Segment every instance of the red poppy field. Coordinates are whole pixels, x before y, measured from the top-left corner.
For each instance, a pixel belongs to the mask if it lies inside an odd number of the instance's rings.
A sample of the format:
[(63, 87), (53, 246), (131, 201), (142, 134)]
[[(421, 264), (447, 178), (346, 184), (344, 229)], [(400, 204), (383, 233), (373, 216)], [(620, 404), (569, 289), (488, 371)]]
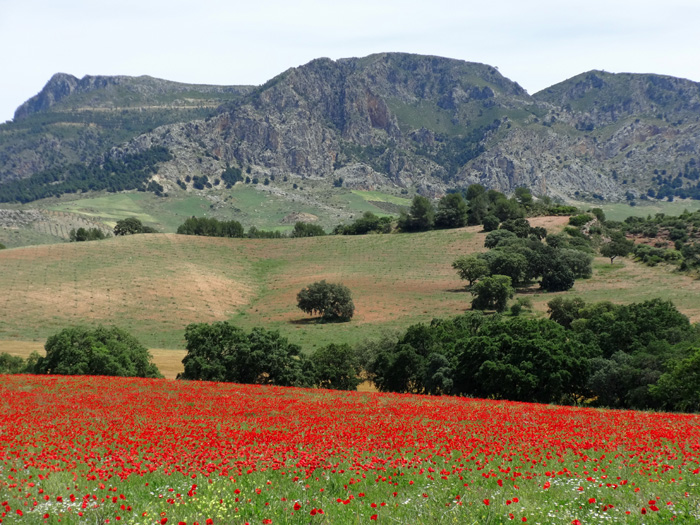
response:
[(279, 388), (261, 386), (98, 377), (28, 376), (0, 376), (0, 518), (2, 523), (256, 524), (273, 523), (321, 524), (326, 523), (612, 523), (695, 522), (700, 518), (700, 416), (611, 411), (471, 399)]

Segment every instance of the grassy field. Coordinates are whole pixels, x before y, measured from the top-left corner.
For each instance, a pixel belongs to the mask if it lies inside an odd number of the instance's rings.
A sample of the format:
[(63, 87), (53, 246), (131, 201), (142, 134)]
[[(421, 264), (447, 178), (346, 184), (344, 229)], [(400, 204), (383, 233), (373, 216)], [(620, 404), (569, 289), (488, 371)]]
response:
[(82, 215), (113, 227), (117, 220), (129, 217), (135, 217), (165, 233), (174, 233), (184, 220), (192, 216), (202, 217), (207, 216), (225, 220), (238, 220), (247, 229), (253, 226), (259, 229), (288, 231), (294, 226), (284, 220), (289, 214), (302, 212), (315, 216), (319, 224), (329, 231), (340, 222), (348, 222), (356, 215), (369, 211), (382, 215), (387, 215), (383, 210), (372, 204), (372, 201), (385, 202), (402, 206), (410, 206), (410, 200), (380, 192), (337, 190), (326, 190), (311, 186), (297, 197), (290, 197), (265, 190), (262, 184), (257, 186), (238, 184), (232, 189), (203, 194), (177, 192), (169, 197), (158, 197), (152, 194), (138, 192), (100, 195), (86, 198), (52, 199), (44, 203), (48, 209)]
[[(413, 235), (405, 235), (266, 240), (220, 239), (171, 235), (146, 235), (111, 239), (97, 242), (26, 247), (1, 252), (0, 303), (5, 313), (0, 321), (0, 340), (41, 340), (65, 326), (80, 323), (115, 323), (129, 330), (152, 348), (183, 348), (183, 328), (189, 323), (232, 319), (242, 327), (264, 326), (278, 328), (293, 340), (309, 348), (332, 341), (355, 342), (385, 329), (398, 328), (439, 315), (453, 315), (465, 309), (468, 298), (449, 264), (457, 255), (480, 249), (483, 239), (473, 230), (466, 229)], [(296, 293), (306, 284), (323, 279), (343, 282), (353, 291), (357, 314), (350, 324), (317, 324), (296, 308)]]
[[(78, 324), (115, 324), (128, 330), (151, 348), (184, 349), (183, 330), (188, 323), (230, 320), (245, 329), (261, 326), (279, 331), (308, 352), (331, 342), (351, 344), (437, 317), (450, 317), (468, 310), (471, 297), (450, 265), (457, 256), (483, 250), (484, 235), (477, 227), (413, 234), (326, 237), (320, 238), (262, 240), (206, 238), (164, 234), (123, 237), (94, 242), (26, 247), (0, 251), (0, 264), (4, 270), (0, 275), (0, 341), (43, 343), (46, 337), (65, 327)], [(700, 321), (700, 282), (663, 266), (652, 268), (619, 258), (614, 265), (601, 258), (594, 262), (594, 277), (579, 281), (567, 295), (579, 295), (587, 301), (635, 302), (658, 297), (671, 300), (694, 321)], [(303, 286), (321, 280), (344, 283), (352, 291), (357, 313), (351, 322), (320, 324), (296, 308), (296, 294)], [(543, 293), (536, 286), (520, 291), (532, 299), (536, 315), (545, 315), (547, 302), (557, 294)], [(564, 226), (567, 218), (539, 218), (532, 221), (554, 231)]]
[(635, 207), (625, 203), (604, 203), (598, 204), (587, 202), (572, 202), (572, 204), (586, 210), (597, 207), (602, 209), (606, 215), (606, 219), (611, 220), (621, 221), (630, 216), (639, 216), (644, 217), (658, 213), (664, 213), (668, 215), (680, 215), (684, 210), (693, 211), (700, 209), (700, 201), (694, 200), (676, 200), (672, 202), (664, 201), (638, 201)]

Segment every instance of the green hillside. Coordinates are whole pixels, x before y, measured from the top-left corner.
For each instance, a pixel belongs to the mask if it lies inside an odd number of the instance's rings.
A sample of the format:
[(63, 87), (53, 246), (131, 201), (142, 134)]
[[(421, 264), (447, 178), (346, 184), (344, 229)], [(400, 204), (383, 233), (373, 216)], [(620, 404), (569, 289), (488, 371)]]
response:
[[(468, 309), (471, 298), (450, 265), (457, 256), (483, 249), (483, 235), (476, 227), (414, 234), (321, 237), (297, 239), (259, 240), (192, 237), (169, 234), (113, 238), (103, 241), (27, 247), (0, 251), (0, 302), (4, 314), (0, 320), (0, 340), (41, 340), (66, 326), (77, 324), (117, 324), (131, 332), (152, 348), (184, 348), (183, 331), (187, 323), (229, 320), (246, 329), (257, 326), (277, 329), (307, 350), (332, 342), (354, 342), (436, 317), (452, 316)], [(592, 279), (577, 282), (570, 295), (578, 295), (589, 301), (607, 299), (617, 302), (640, 301), (655, 297), (669, 298), (694, 321), (700, 320), (700, 282), (662, 267), (650, 268), (625, 260), (612, 265), (599, 258)], [(350, 323), (318, 324), (296, 308), (296, 293), (306, 285), (322, 279), (343, 283), (352, 290), (357, 312)], [(536, 287), (526, 291), (541, 316), (553, 294), (543, 294)], [(532, 221), (554, 231), (562, 226), (567, 218), (539, 218)]]

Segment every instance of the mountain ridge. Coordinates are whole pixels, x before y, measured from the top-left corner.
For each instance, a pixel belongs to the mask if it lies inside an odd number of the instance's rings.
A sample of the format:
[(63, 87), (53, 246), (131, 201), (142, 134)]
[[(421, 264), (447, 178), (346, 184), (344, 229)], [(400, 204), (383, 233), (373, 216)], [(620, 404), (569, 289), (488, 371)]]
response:
[[(400, 53), (380, 53), (359, 58), (319, 59), (285, 71), (260, 86), (197, 86), (143, 77), (77, 77), (55, 74), (42, 91), (17, 109), (16, 125), (64, 114), (72, 115), (70, 101), (92, 101), (92, 109), (141, 112), (147, 100), (160, 102), (151, 120), (127, 133), (116, 133), (111, 143), (105, 138), (98, 147), (82, 148), (78, 139), (65, 148), (46, 133), (38, 149), (54, 156), (50, 163), (124, 156), (161, 145), (171, 150), (173, 159), (160, 165), (154, 178), (169, 191), (193, 190), (193, 177), (217, 179), (228, 166), (269, 182), (269, 190), (293, 193), (291, 185), (311, 181), (331, 188), (339, 184), (352, 189), (390, 189), (436, 196), (476, 183), (508, 193), (523, 185), (537, 193), (563, 198), (639, 199), (669, 189), (694, 192), (693, 166), (700, 154), (700, 83), (654, 74), (609, 73), (592, 69), (531, 95), (492, 66), (448, 58)], [(0, 146), (0, 181), (27, 177), (48, 163), (33, 162), (18, 170), (18, 153)], [(117, 106), (113, 100), (125, 101), (131, 106)], [(8, 132), (0, 124), (0, 139)]]

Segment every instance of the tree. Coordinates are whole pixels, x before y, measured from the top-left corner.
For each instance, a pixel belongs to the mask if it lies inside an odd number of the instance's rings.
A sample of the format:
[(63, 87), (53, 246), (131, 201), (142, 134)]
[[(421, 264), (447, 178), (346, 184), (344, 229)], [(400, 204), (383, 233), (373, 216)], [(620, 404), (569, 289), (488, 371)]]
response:
[(596, 345), (584, 344), (558, 324), (545, 319), (526, 319), (517, 317), (509, 320), (495, 320), (482, 326), (476, 336), (460, 339), (454, 348), (458, 353), (455, 382), (455, 392), (467, 395), (533, 402), (558, 403), (567, 398), (579, 398), (585, 396), (588, 363), (589, 359), (598, 355)]
[(433, 206), (429, 199), (420, 195), (416, 195), (413, 200), (408, 214), (403, 213), (399, 219), (399, 226), (402, 231), (410, 232), (413, 231), (426, 231), (432, 229), (434, 225), (435, 213)]
[(530, 209), (533, 205), (533, 197), (529, 189), (525, 187), (519, 187), (515, 189), (514, 195), (517, 201), (522, 207), (526, 209)]
[(566, 249), (561, 249), (557, 254), (562, 263), (570, 270), (576, 279), (582, 278), (586, 279), (592, 277), (592, 265), (593, 257), (587, 253), (578, 250)]
[(500, 197), (495, 202), (493, 212), (501, 221), (505, 221), (509, 219), (514, 219), (524, 217), (524, 211), (514, 198), (508, 199), (500, 193)]
[(487, 234), (485, 239), (484, 246), (490, 249), (496, 247), (505, 241), (511, 239), (517, 238), (516, 234), (508, 230), (500, 229), (491, 232)]
[(140, 220), (134, 217), (118, 220), (114, 228), (114, 234), (115, 236), (145, 233), (153, 233), (157, 232), (152, 227), (144, 226)]
[(379, 217), (367, 210), (362, 216), (351, 224), (347, 225), (339, 225), (335, 227), (333, 233), (340, 235), (362, 235), (370, 233), (390, 233), (392, 228), (392, 218), (388, 216), (383, 217)]
[(324, 321), (347, 321), (351, 319), (354, 313), (354, 304), (351, 297), (351, 293), (349, 289), (343, 285), (338, 283), (328, 283), (324, 280), (314, 283), (301, 290), (297, 295), (298, 307), (303, 311), (312, 315), (316, 313), (320, 315)]
[(528, 220), (523, 218), (517, 218), (515, 219), (510, 219), (503, 221), (500, 227), (501, 229), (510, 231), (514, 233), (517, 237), (522, 238), (527, 238), (531, 232), (531, 228), (530, 224)]
[(691, 349), (692, 353), (689, 357), (673, 363), (669, 370), (661, 376), (655, 385), (650, 386), (650, 394), (658, 399), (664, 409), (691, 412), (700, 412), (700, 347)]
[(526, 281), (528, 269), (528, 259), (523, 255), (513, 251), (508, 251), (504, 249), (497, 249), (488, 254), (487, 262), (489, 269), (489, 274), (494, 275), (501, 275), (510, 277), (513, 286), (520, 286)]
[(543, 272), (540, 287), (545, 290), (552, 292), (565, 291), (571, 289), (575, 283), (575, 277), (573, 273), (567, 265), (560, 257), (556, 257), (547, 269)]
[(601, 255), (610, 258), (612, 264), (614, 263), (614, 259), (619, 256), (624, 257), (630, 253), (634, 247), (634, 242), (625, 238), (624, 234), (616, 231), (612, 236), (611, 240), (601, 246), (600, 251)]
[(293, 230), (291, 236), (297, 238), (301, 237), (305, 237), (324, 236), (325, 232), (320, 225), (311, 224), (300, 221), (296, 222)]
[(68, 375), (95, 375), (156, 378), (162, 377), (157, 368), (151, 361), (151, 356), (148, 350), (132, 336), (118, 327), (107, 327), (99, 326), (93, 329), (82, 327), (67, 328), (49, 337), (45, 345), (46, 356), (39, 359), (36, 365), (36, 373)]
[(470, 287), (480, 278), (488, 274), (489, 270), (487, 262), (481, 258), (473, 255), (460, 257), (453, 262), (452, 266), (457, 272), (461, 279), (468, 280), (469, 284), (467, 285)]
[(317, 385), (322, 388), (342, 390), (356, 390), (362, 380), (359, 376), (362, 368), (360, 364), (360, 359), (356, 352), (347, 344), (331, 344), (317, 350), (311, 355), (310, 360), (313, 365)]
[(312, 381), (312, 374), (299, 346), (290, 343), (276, 331), (270, 331), (260, 328), (254, 328), (249, 334), (228, 322), (218, 322), (211, 324), (201, 323), (187, 325), (185, 333), (187, 354), (183, 360), (184, 372), (178, 375), (178, 379), (234, 382), (246, 384), (269, 384), (283, 386), (309, 386)]
[(494, 215), (486, 215), (482, 221), (483, 228), (485, 232), (490, 232), (494, 231), (498, 229), (500, 224), (500, 220)]
[(472, 303), (472, 308), (476, 310), (481, 310), (492, 309), (501, 312), (506, 309), (508, 299), (512, 298), (514, 293), (510, 277), (502, 275), (493, 275), (489, 277), (485, 277), (477, 282), (472, 288), (472, 293), (474, 297)]
[(5, 249), (6, 249), (6, 246), (4, 244), (0, 243), (0, 250)]
[(596, 219), (601, 223), (605, 223), (606, 218), (605, 215), (604, 211), (600, 208), (594, 208), (589, 211), (596, 217)]
[(31, 374), (36, 372), (36, 364), (40, 358), (39, 352), (33, 351), (26, 360), (19, 356), (15, 356), (5, 352), (0, 353), (0, 374)]
[(554, 321), (563, 326), (564, 328), (569, 329), (573, 321), (580, 318), (581, 316), (579, 312), (587, 305), (584, 300), (578, 297), (570, 298), (565, 298), (561, 296), (558, 296), (547, 303), (548, 308), (549, 318)]
[(466, 191), (466, 198), (471, 205), (471, 202), (480, 196), (486, 193), (486, 188), (479, 184), (471, 184)]
[(435, 217), (435, 226), (438, 228), (457, 228), (465, 226), (467, 222), (468, 207), (460, 193), (450, 193), (440, 199)]

